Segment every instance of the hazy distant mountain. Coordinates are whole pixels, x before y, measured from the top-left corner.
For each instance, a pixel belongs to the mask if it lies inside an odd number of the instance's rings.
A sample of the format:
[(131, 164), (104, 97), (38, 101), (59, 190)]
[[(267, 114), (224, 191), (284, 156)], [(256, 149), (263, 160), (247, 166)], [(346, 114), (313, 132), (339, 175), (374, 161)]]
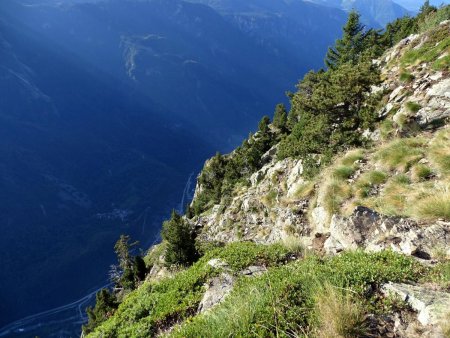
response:
[(187, 178), (214, 149), (228, 150), (245, 136), (263, 114), (271, 114), (274, 106), (308, 69), (321, 67), (325, 50), (340, 34), (346, 16), (341, 10), (303, 3), (280, 6), (273, 12), (260, 7), (248, 12), (250, 3), (234, 2), (238, 10), (227, 12), (208, 6), (176, 0), (114, 0), (83, 4), (64, 1), (27, 0), (1, 0), (0, 5), (0, 218), (0, 259), (3, 268), (0, 272), (0, 325), (24, 315), (56, 306), (80, 297), (83, 292), (103, 280), (112, 258), (112, 246), (120, 233), (127, 232), (144, 242), (151, 240), (171, 207), (177, 207)]
[(392, 0), (306, 0), (319, 4), (344, 9), (342, 10), (348, 11), (355, 9), (359, 12), (364, 23), (370, 27), (383, 28), (388, 23), (400, 17), (410, 14), (412, 13)]

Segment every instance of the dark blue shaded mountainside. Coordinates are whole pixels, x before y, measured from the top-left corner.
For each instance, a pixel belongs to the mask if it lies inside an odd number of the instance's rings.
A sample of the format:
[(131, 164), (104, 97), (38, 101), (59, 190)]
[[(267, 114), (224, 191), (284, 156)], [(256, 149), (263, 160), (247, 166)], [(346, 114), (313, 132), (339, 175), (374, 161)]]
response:
[(0, 204), (0, 260), (3, 268), (0, 272), (0, 326), (22, 317), (81, 299), (94, 287), (99, 287), (106, 281), (109, 264), (114, 263), (113, 246), (120, 233), (129, 233), (145, 247), (155, 240), (162, 221), (181, 200), (186, 201), (186, 181), (216, 149), (227, 151), (246, 136), (263, 114), (271, 114), (274, 106), (307, 70), (321, 67), (325, 50), (336, 38), (346, 17), (343, 11), (305, 3), (286, 20), (263, 12), (248, 14), (245, 19), (233, 19), (209, 6), (175, 0), (72, 2), (2, 0), (0, 4)]

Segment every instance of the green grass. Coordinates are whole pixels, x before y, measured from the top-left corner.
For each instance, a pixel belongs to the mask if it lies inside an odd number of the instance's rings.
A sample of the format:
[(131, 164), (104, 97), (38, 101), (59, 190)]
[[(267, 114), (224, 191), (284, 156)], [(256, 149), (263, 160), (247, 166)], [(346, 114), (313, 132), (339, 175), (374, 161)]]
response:
[(418, 162), (418, 161), (424, 157), (426, 141), (420, 138), (409, 138), (407, 139), (401, 139), (393, 141), (382, 148), (375, 154), (374, 159), (382, 164), (387, 170), (391, 170), (403, 172), (407, 172), (411, 166)]
[(439, 132), (438, 132), (431, 143), (429, 155), (428, 155), (433, 164), (434, 164), (442, 175), (450, 175), (450, 128), (447, 128)]
[[(324, 322), (334, 322), (335, 332), (355, 332), (357, 324), (362, 324), (364, 295), (368, 285), (376, 286), (389, 280), (396, 281), (417, 280), (425, 271), (411, 259), (388, 251), (370, 254), (357, 251), (344, 253), (337, 257), (321, 259), (313, 255), (285, 266), (272, 268), (266, 275), (250, 279), (241, 279), (225, 302), (205, 314), (199, 315), (177, 327), (167, 336), (174, 337), (277, 337), (298, 336), (330, 332), (324, 329)], [(330, 296), (328, 304), (318, 296), (323, 292)], [(335, 290), (349, 289), (351, 296)]]
[(218, 258), (228, 263), (232, 271), (238, 271), (250, 265), (259, 264), (267, 266), (279, 265), (286, 262), (290, 251), (280, 244), (266, 246), (249, 243), (235, 243), (226, 247), (214, 249), (206, 253), (201, 260), (188, 269), (177, 273), (174, 278), (168, 278), (158, 282), (146, 282), (136, 290), (127, 295), (119, 307), (114, 316), (109, 319), (97, 328), (89, 337), (149, 337), (178, 321), (186, 319), (195, 313), (204, 291), (204, 283), (210, 278), (221, 273), (207, 264), (210, 259)]
[[(267, 246), (250, 243), (235, 243), (208, 251), (202, 259), (187, 270), (180, 271), (173, 277), (157, 282), (148, 282), (126, 296), (118, 310), (87, 337), (150, 337), (160, 334), (166, 337), (276, 337), (350, 337), (365, 333), (367, 326), (365, 319), (368, 313), (384, 313), (387, 302), (366, 291), (375, 290), (385, 282), (411, 282), (430, 281), (444, 285), (450, 281), (450, 264), (443, 263), (432, 269), (424, 267), (413, 259), (390, 251), (367, 253), (362, 251), (346, 252), (334, 257), (319, 257), (311, 254), (294, 261), (288, 260), (291, 252), (281, 244)], [(232, 291), (225, 301), (203, 314), (197, 314), (196, 310), (204, 291), (204, 285), (211, 277), (220, 275), (221, 269), (215, 270), (206, 263), (213, 258), (218, 258), (228, 263), (237, 280)], [(268, 272), (260, 276), (250, 278), (237, 274), (244, 268), (255, 263), (268, 266)]]
[(336, 179), (341, 180), (345, 180), (349, 178), (354, 172), (354, 171), (353, 167), (347, 166), (339, 166), (333, 170), (332, 176)]
[(347, 153), (340, 161), (340, 163), (344, 166), (350, 167), (351, 166), (353, 167), (357, 161), (365, 159), (364, 158), (364, 150), (360, 149), (355, 149), (348, 152)]
[(351, 196), (351, 189), (349, 185), (333, 178), (330, 182), (323, 183), (325, 187), (325, 191), (323, 201), (323, 205), (325, 209), (330, 216), (334, 213), (338, 213), (343, 202)]
[(374, 170), (367, 172), (362, 175), (361, 176), (356, 183), (356, 197), (363, 198), (368, 196), (371, 189), (375, 186), (385, 183), (387, 179), (387, 174), (381, 171), (377, 170)]
[(443, 61), (438, 58), (445, 53), (450, 51), (450, 38), (448, 35), (448, 26), (438, 26), (430, 31), (428, 34), (429, 38), (419, 49), (411, 49), (404, 53), (404, 54), (400, 61), (401, 65), (405, 67), (422, 63), (432, 63), (434, 69), (439, 70), (444, 70), (448, 69), (448, 60)]
[(387, 118), (381, 122), (379, 127), (382, 139), (385, 140), (385, 141), (390, 139), (395, 133), (395, 129), (393, 120), (391, 118)]
[(144, 258), (144, 261), (147, 267), (147, 268), (151, 268), (154, 264), (158, 263), (159, 259), (164, 253), (166, 249), (166, 242), (159, 243), (161, 244), (156, 245), (150, 249), (147, 253)]
[(432, 169), (428, 166), (423, 164), (417, 164), (412, 167), (411, 172), (412, 179), (416, 182), (417, 182), (428, 179), (433, 173)]

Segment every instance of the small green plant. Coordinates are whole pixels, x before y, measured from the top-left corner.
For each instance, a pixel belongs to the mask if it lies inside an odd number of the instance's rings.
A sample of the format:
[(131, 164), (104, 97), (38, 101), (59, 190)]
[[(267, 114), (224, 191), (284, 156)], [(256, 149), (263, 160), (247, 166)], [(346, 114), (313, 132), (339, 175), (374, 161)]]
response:
[(421, 109), (421, 105), (415, 102), (409, 101), (406, 103), (406, 107), (410, 113), (416, 113)]
[(352, 167), (348, 166), (340, 166), (333, 170), (332, 176), (336, 179), (339, 180), (345, 180), (349, 178), (354, 173), (354, 169)]
[(412, 82), (415, 78), (411, 73), (407, 72), (402, 72), (400, 75), (400, 81), (408, 83)]
[(432, 169), (428, 166), (423, 164), (417, 164), (412, 167), (411, 171), (412, 179), (417, 182), (428, 179), (433, 173)]

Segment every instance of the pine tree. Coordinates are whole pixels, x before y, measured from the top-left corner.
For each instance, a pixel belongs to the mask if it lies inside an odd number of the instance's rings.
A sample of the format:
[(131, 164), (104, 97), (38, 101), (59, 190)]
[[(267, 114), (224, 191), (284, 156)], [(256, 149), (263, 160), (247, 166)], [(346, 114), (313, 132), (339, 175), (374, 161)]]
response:
[(174, 210), (172, 213), (170, 220), (164, 222), (161, 234), (163, 239), (167, 242), (165, 256), (166, 266), (181, 265), (188, 265), (194, 262), (199, 257), (195, 245), (195, 233), (188, 223)]
[(116, 296), (107, 289), (101, 289), (96, 295), (96, 302), (94, 308), (90, 307), (87, 308), (88, 322), (87, 324), (83, 326), (83, 333), (87, 334), (91, 332), (100, 324), (112, 315), (117, 308), (118, 304)]
[(284, 105), (280, 103), (279, 105), (278, 103), (275, 109), (273, 121), (273, 125), (281, 131), (281, 133), (282, 133), (286, 132), (287, 128), (287, 113)]
[(356, 11), (352, 11), (349, 15), (348, 20), (343, 29), (343, 34), (342, 38), (336, 41), (334, 48), (330, 47), (327, 53), (325, 61), (326, 66), (331, 69), (335, 69), (342, 64), (349, 62), (353, 64), (357, 63), (362, 52), (364, 50), (365, 28), (360, 21), (360, 16)]
[(259, 131), (263, 133), (267, 133), (269, 130), (270, 119), (266, 114), (260, 121), (258, 127)]

